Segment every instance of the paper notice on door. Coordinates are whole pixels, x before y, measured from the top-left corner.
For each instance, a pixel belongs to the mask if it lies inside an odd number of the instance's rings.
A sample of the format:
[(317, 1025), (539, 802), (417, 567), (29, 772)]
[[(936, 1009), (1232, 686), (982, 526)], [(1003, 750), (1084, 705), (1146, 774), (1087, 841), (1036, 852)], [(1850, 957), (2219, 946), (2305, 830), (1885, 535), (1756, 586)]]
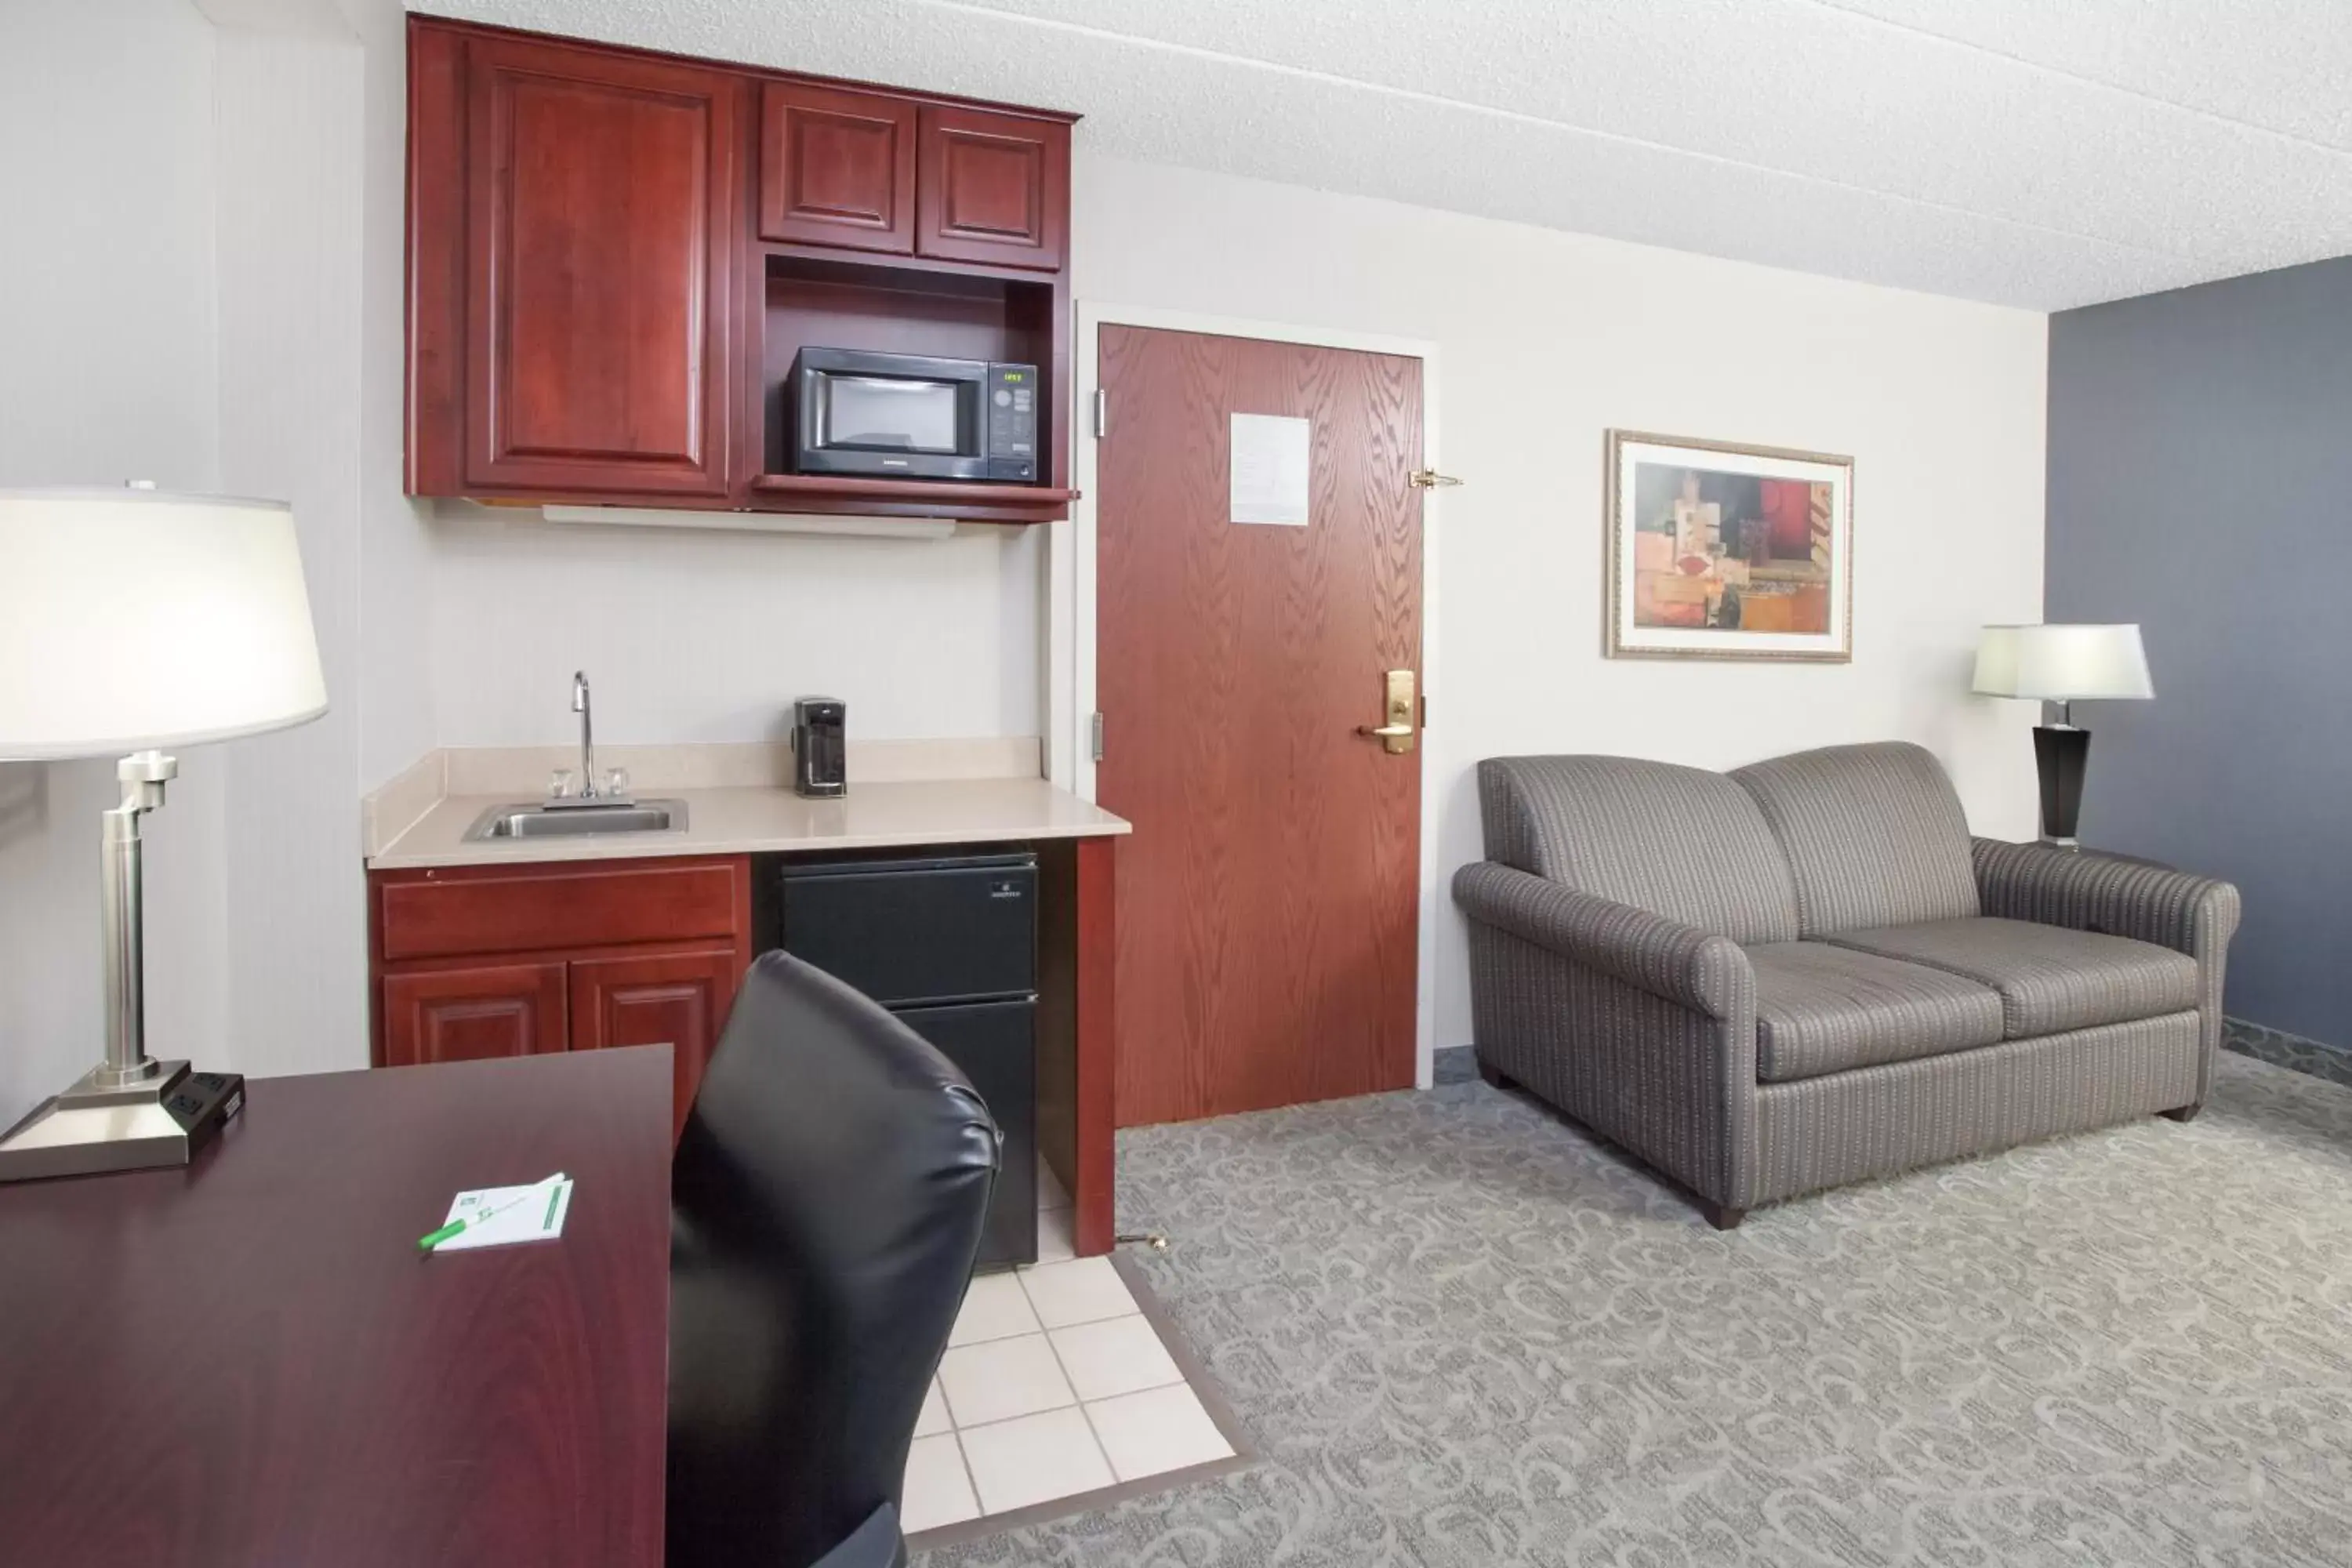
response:
[(1308, 525), (1311, 425), (1306, 418), (1234, 413), (1230, 416), (1230, 459), (1231, 521), (1304, 527)]

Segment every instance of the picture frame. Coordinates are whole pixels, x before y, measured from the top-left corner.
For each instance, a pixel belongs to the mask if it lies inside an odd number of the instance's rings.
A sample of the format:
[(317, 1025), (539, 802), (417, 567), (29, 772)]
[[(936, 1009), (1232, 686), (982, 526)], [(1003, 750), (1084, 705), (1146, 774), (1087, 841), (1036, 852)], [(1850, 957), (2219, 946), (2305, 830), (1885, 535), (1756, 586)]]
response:
[(1853, 458), (1803, 450), (1612, 429), (1606, 437), (1605, 654), (1611, 658), (1749, 659), (1829, 663), (1852, 662)]

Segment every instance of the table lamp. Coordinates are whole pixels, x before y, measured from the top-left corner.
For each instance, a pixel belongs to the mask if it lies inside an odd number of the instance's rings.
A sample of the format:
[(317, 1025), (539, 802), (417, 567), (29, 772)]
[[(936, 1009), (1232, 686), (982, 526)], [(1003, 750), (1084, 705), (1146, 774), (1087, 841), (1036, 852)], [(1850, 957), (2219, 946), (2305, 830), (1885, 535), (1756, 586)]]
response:
[(1988, 626), (1982, 631), (1972, 687), (1978, 693), (2058, 703), (2058, 723), (2038, 725), (2032, 732), (2040, 780), (2042, 840), (2067, 850), (2079, 849), (2077, 821), (2085, 775), (2090, 732), (2071, 724), (2071, 702), (2083, 700), (2149, 699), (2154, 694), (2138, 625), (2057, 624), (2027, 626)]
[(243, 1105), (243, 1079), (149, 1058), (143, 1037), (141, 815), (160, 807), (178, 762), (163, 749), (231, 739), (306, 722), (326, 710), (326, 698), (290, 508), (281, 503), (175, 495), (136, 485), (122, 490), (0, 490), (0, 760), (52, 760), (121, 753), (121, 805), (103, 814), (101, 903), (105, 1047), (98, 1065), (0, 1138), (0, 1182), (186, 1163)]

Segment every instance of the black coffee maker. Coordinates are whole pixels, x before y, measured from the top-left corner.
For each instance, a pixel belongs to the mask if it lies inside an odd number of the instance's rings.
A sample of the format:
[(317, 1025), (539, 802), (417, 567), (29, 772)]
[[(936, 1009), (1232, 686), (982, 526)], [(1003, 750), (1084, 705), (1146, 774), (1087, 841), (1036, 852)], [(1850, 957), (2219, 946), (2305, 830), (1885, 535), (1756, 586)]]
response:
[(845, 704), (838, 699), (805, 697), (795, 701), (791, 738), (794, 759), (793, 784), (797, 794), (810, 797), (832, 797), (845, 795)]

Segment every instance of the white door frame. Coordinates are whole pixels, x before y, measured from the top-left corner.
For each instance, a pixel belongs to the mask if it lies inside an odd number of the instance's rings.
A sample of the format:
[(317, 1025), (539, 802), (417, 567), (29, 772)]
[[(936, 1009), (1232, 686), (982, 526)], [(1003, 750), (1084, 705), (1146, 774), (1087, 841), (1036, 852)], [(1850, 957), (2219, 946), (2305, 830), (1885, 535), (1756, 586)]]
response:
[[(1075, 418), (1075, 486), (1081, 493), (1067, 521), (1046, 524), (1046, 763), (1049, 780), (1091, 802), (1096, 798), (1096, 770), (1091, 757), (1090, 721), (1097, 706), (1097, 472), (1093, 413), (1099, 375), (1099, 328), (1108, 323), (1381, 353), (1422, 361), (1423, 465), (1439, 467), (1438, 345), (1431, 341), (1316, 326), (1301, 326), (1203, 313), (1080, 300), (1077, 308), (1071, 409)], [(1416, 1083), (1431, 1086), (1435, 1020), (1435, 937), (1438, 914), (1436, 802), (1425, 732), (1413, 755), (1422, 772), (1416, 977)], [(1443, 509), (1440, 489), (1423, 490), (1421, 689), (1425, 696), (1438, 688), (1437, 586), (1442, 532), (1431, 525)], [(1366, 713), (1371, 716), (1377, 694), (1367, 685)]]

